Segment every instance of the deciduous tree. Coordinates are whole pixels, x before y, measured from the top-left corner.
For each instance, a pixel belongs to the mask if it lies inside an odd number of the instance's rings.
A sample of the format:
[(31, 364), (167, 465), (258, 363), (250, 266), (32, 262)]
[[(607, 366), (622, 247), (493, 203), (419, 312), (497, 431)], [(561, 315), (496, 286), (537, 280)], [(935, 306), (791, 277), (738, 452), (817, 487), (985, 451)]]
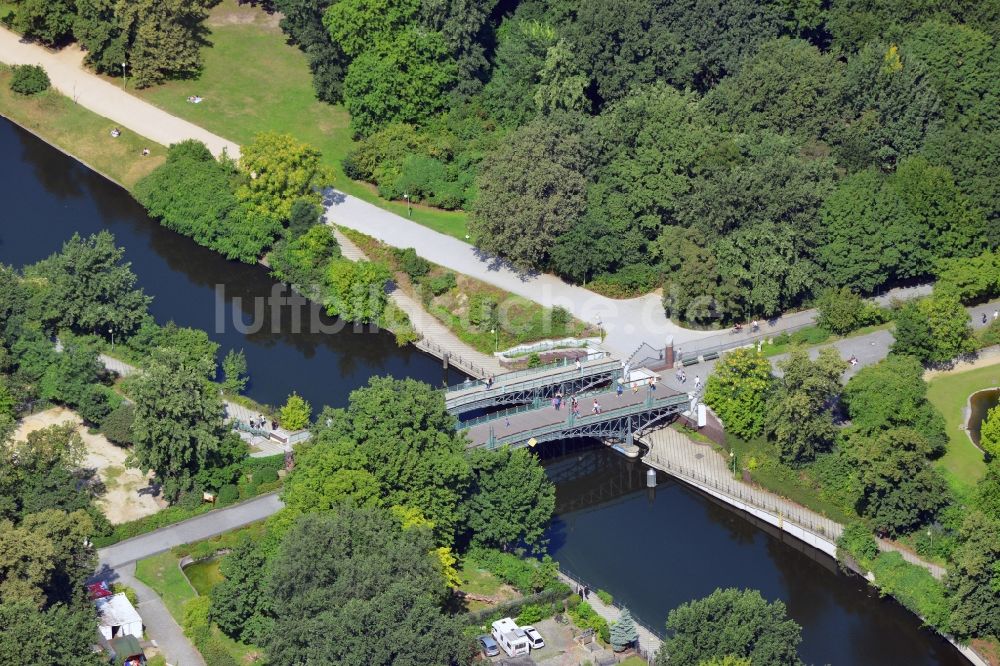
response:
[(767, 416), (766, 402), (772, 386), (771, 365), (761, 354), (746, 348), (739, 348), (724, 356), (706, 382), (704, 400), (719, 416), (728, 432), (742, 438), (751, 438), (762, 433)]
[(75, 17), (76, 3), (72, 0), (16, 0), (12, 26), (14, 30), (30, 38), (36, 38), (50, 45), (55, 45), (67, 39), (71, 34)]
[(242, 349), (238, 351), (230, 349), (227, 353), (222, 362), (222, 370), (224, 375), (224, 379), (222, 383), (224, 389), (233, 393), (239, 394), (244, 390), (249, 380), (246, 357)]
[(785, 604), (779, 600), (769, 604), (756, 590), (739, 590), (731, 588), (717, 590), (705, 598), (685, 603), (669, 612), (667, 627), (670, 636), (656, 656), (657, 666), (696, 666), (706, 660), (729, 657), (746, 658), (753, 664), (778, 664), (796, 666), (802, 663), (795, 651), (801, 639), (801, 627), (795, 622), (787, 618)]
[(469, 455), (472, 475), (468, 498), (465, 503), (472, 544), (507, 550), (518, 545), (539, 548), (555, 507), (555, 489), (535, 456), (529, 450), (504, 447), (496, 450), (476, 449)]
[(583, 148), (577, 135), (569, 128), (550, 120), (537, 120), (515, 132), (508, 143), (497, 152), (486, 157), (482, 163), (477, 181), (479, 195), (470, 220), (470, 229), (479, 248), (506, 258), (520, 268), (527, 269), (543, 265), (554, 241), (571, 227), (584, 211), (586, 185)]
[(994, 407), (989, 410), (986, 417), (982, 423), (980, 430), (980, 447), (986, 451), (992, 458), (1000, 458), (1000, 407)]
[(322, 202), (321, 189), (331, 184), (332, 178), (327, 169), (321, 165), (319, 151), (295, 139), (291, 135), (274, 132), (264, 132), (256, 135), (250, 143), (242, 147), (239, 166), (246, 179), (236, 192), (237, 199), (246, 204), (251, 212), (280, 221), (289, 220), (295, 202), (303, 199), (316, 205)]
[(959, 637), (970, 637), (996, 635), (1000, 630), (1000, 520), (978, 511), (974, 511), (965, 517), (959, 535), (959, 544), (952, 556), (954, 567), (949, 570), (947, 584), (951, 606), (950, 627)]

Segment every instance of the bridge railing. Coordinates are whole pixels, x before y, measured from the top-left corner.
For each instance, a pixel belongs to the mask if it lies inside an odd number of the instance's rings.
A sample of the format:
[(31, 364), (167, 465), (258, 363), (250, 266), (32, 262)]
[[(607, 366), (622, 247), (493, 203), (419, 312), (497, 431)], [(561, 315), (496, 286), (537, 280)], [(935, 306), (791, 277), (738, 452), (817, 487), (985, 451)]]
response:
[[(514, 391), (526, 391), (581, 377), (610, 371), (621, 367), (620, 361), (613, 360), (598, 364), (583, 367), (579, 370), (572, 369), (565, 372), (547, 376), (531, 381), (510, 383), (506, 382), (487, 390), (474, 390), (447, 400), (448, 406), (457, 406), (498, 396)], [(476, 384), (472, 384), (469, 388), (473, 388)]]
[[(575, 359), (563, 358), (552, 362), (528, 368), (498, 374), (494, 375), (494, 382), (506, 382), (512, 379), (519, 377), (536, 374), (571, 365), (575, 362)], [(483, 379), (478, 380), (472, 379), (445, 387), (445, 391), (449, 392), (465, 390), (483, 382)], [(598, 350), (596, 351), (592, 350), (589, 355), (589, 360), (596, 360), (608, 356), (608, 352)]]
[(700, 339), (678, 348), (676, 360), (682, 363), (694, 360), (700, 357), (715, 357), (725, 351), (741, 347), (750, 346), (785, 333), (792, 333), (814, 325), (814, 322), (807, 322), (780, 329), (763, 330), (770, 325), (766, 323), (756, 332), (747, 329), (738, 333), (731, 331)]
[[(682, 393), (656, 399), (649, 395), (640, 403), (600, 412), (600, 414), (592, 414), (576, 417), (570, 412), (565, 420), (540, 426), (524, 431), (504, 432), (504, 439), (511, 441), (521, 441), (549, 434), (563, 429), (585, 424), (592, 424), (645, 412), (654, 407), (666, 407), (687, 404), (690, 398), (687, 394)], [(495, 448), (501, 444), (495, 442), (491, 445), (487, 444), (488, 448)]]

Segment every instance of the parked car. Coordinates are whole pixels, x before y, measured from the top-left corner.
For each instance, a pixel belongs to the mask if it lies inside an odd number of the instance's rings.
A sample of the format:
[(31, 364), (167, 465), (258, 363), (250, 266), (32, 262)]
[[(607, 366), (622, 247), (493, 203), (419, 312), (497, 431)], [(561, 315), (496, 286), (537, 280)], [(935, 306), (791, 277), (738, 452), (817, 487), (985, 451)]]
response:
[(493, 637), (487, 634), (479, 636), (477, 640), (481, 651), (484, 656), (489, 657), (499, 655), (500, 649)]
[(532, 649), (539, 649), (545, 646), (545, 642), (539, 632), (532, 626), (530, 625), (521, 627), (525, 634)]

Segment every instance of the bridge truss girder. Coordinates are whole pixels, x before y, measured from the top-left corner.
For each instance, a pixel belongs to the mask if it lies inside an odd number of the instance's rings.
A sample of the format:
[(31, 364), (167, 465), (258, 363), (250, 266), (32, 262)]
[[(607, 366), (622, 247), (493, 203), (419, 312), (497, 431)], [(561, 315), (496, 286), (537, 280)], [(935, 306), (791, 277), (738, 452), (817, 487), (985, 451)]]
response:
[[(655, 405), (642, 412), (614, 417), (596, 422), (590, 420), (580, 423), (574, 423), (572, 418), (547, 432), (533, 435), (536, 444), (570, 438), (587, 437), (624, 442), (632, 445), (634, 436), (642, 433), (665, 418), (684, 412), (690, 408), (690, 404), (686, 402), (659, 406)], [(528, 438), (518, 439), (507, 437), (499, 439), (492, 432), (489, 439), (484, 445), (488, 448), (495, 448), (505, 443), (515, 447), (526, 446)]]
[(500, 406), (509, 406), (538, 403), (550, 400), (560, 393), (567, 398), (575, 393), (581, 393), (594, 387), (604, 384), (609, 384), (621, 376), (621, 369), (617, 368), (603, 372), (568, 379), (550, 384), (523, 389), (516, 389), (495, 395), (485, 395), (481, 398), (447, 408), (453, 415), (458, 415), (481, 408)]

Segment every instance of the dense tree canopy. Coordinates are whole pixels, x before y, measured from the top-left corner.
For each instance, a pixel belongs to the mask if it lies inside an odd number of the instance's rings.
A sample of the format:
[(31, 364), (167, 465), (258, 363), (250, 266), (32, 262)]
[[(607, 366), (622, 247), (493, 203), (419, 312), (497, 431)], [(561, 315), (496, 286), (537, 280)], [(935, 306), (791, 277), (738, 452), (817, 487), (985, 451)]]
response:
[(66, 327), (78, 331), (108, 337), (112, 328), (120, 336), (127, 335), (137, 328), (151, 299), (135, 286), (137, 279), (128, 262), (123, 262), (124, 249), (114, 245), (114, 238), (108, 231), (103, 231), (83, 239), (77, 234), (64, 244), (62, 250), (28, 269), (29, 277), (45, 281), (37, 295), (41, 304), (43, 320), (55, 327)]
[(679, 664), (683, 666), (696, 666), (712, 659), (729, 657), (746, 658), (752, 663), (770, 666), (795, 666), (802, 663), (795, 651), (801, 639), (801, 628), (796, 622), (787, 618), (785, 604), (779, 600), (769, 604), (756, 590), (731, 589), (717, 590), (705, 598), (683, 604), (670, 612), (667, 622), (668, 637), (656, 658), (656, 665), (661, 666)]
[(265, 645), (270, 658), (278, 663), (336, 663), (362, 666), (399, 664), (434, 665), (457, 663), (468, 657), (458, 621), (443, 614), (438, 605), (446, 589), (436, 560), (431, 553), (432, 543), (428, 530), (416, 528), (403, 530), (387, 514), (343, 506), (324, 516), (304, 516), (285, 537), (273, 566), (269, 588), (275, 621)]
[(725, 425), (726, 430), (741, 438), (752, 438), (762, 432), (767, 418), (766, 403), (772, 386), (771, 367), (769, 361), (760, 354), (748, 348), (740, 348), (732, 351), (724, 356), (706, 382), (704, 400), (719, 416)]

